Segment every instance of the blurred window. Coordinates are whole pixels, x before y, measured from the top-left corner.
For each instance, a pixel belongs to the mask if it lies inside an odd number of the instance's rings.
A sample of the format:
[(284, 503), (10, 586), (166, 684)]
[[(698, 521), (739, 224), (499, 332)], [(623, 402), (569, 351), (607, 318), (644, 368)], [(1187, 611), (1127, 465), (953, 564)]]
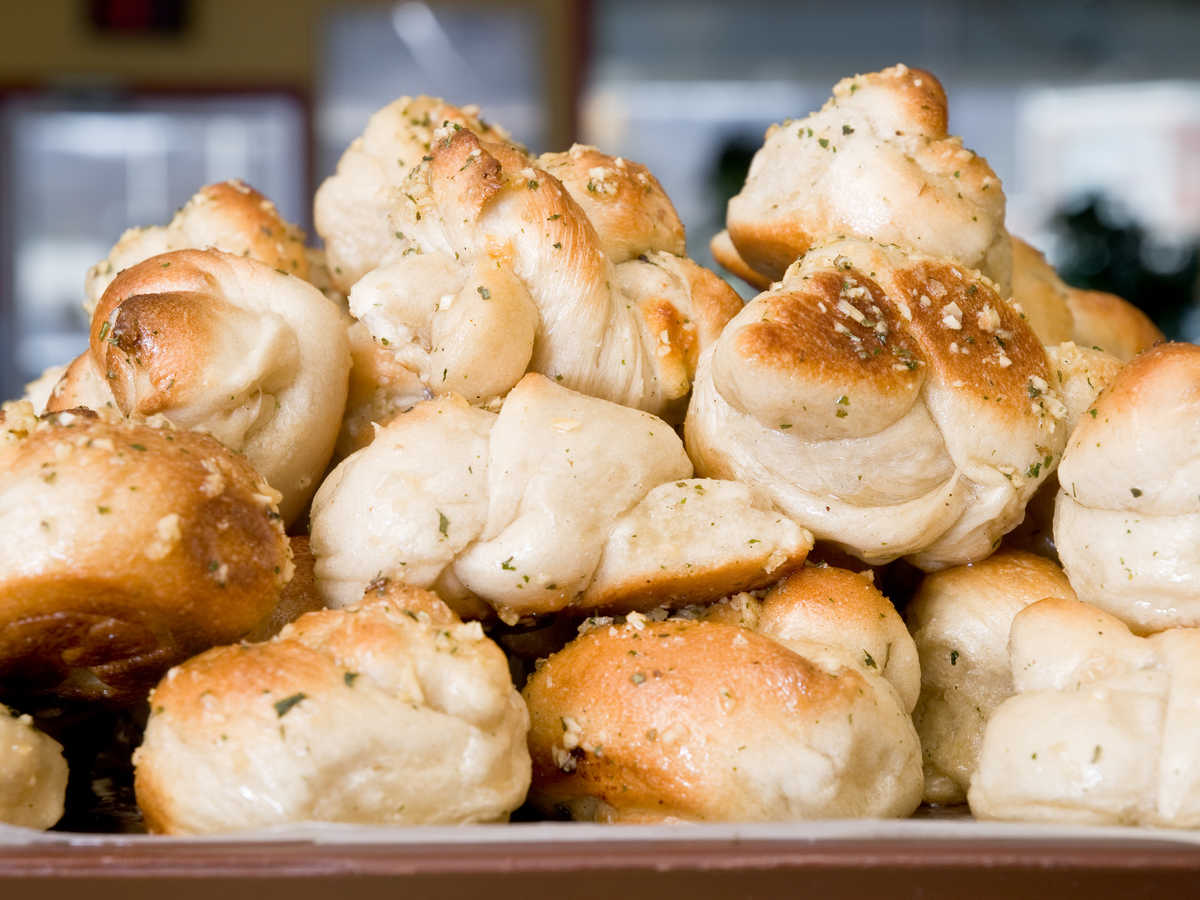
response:
[(326, 16), (321, 32), (321, 69), (317, 102), (318, 176), (330, 175), (346, 146), (362, 132), (371, 114), (399, 97), (430, 94), (457, 105), (478, 104), (485, 119), (501, 124), (519, 141), (535, 149), (544, 145), (547, 129), (543, 83), (545, 73), (543, 25), (535, 9), (513, 5), (457, 2), (437, 4), (405, 0), (393, 4), (335, 7)]
[(203, 184), (230, 178), (243, 178), (276, 202), (282, 214), (294, 221), (308, 221), (307, 128), (304, 106), (297, 97), (275, 93), (205, 96), (132, 96), (115, 102), (68, 97), (12, 95), (0, 102), (0, 198), (5, 208), (0, 224), (0, 290), (10, 299), (0, 336), (2, 396), (18, 396), (24, 384), (48, 366), (67, 362), (85, 349), (87, 323), (80, 303), (86, 269), (104, 257), (126, 228), (163, 224)]
[[(1013, 0), (1003, 4), (959, 4), (944, 0), (919, 0), (901, 7), (886, 0), (783, 2), (776, 0), (658, 0), (595, 0), (592, 57), (583, 92), (582, 139), (650, 166), (668, 191), (688, 231), (689, 253), (712, 266), (707, 242), (724, 224), (726, 202), (739, 188), (768, 125), (818, 110), (840, 78), (902, 62), (930, 70), (945, 84), (950, 102), (950, 130), (986, 157), (1005, 185), (1010, 229), (1042, 247), (1066, 275), (1082, 285), (1133, 292), (1129, 299), (1151, 308), (1168, 330), (1180, 321), (1179, 308), (1193, 299), (1197, 240), (1200, 236), (1200, 142), (1196, 123), (1200, 68), (1193, 37), (1200, 32), (1200, 5), (1178, 0)], [(1096, 239), (1073, 235), (1074, 212), (1093, 203), (1120, 216), (1097, 214), (1104, 241), (1142, 247), (1130, 257), (1112, 257), (1115, 268), (1147, 267), (1166, 274), (1180, 290), (1163, 297), (1161, 279), (1140, 276), (1116, 281), (1094, 265), (1088, 278), (1070, 249)], [(1193, 331), (1182, 325), (1177, 332), (1200, 338), (1200, 316)], [(1173, 79), (1171, 84), (1150, 84), (1150, 79)]]

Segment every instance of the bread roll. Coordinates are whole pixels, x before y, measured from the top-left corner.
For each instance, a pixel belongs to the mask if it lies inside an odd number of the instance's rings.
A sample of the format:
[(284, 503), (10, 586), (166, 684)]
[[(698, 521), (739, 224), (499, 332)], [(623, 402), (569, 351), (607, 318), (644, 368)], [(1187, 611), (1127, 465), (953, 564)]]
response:
[(58, 412), (71, 409), (84, 408), (107, 414), (121, 415), (106, 378), (97, 369), (96, 361), (88, 350), (64, 367), (60, 378), (47, 395), (45, 406), (39, 412)]
[(523, 801), (531, 775), (525, 739), (529, 721), (525, 705), (513, 687), (502, 651), (484, 635), (478, 623), (462, 624), (428, 591), (375, 589), (354, 609), (308, 613), (267, 643), (215, 648), (172, 670), (153, 692), (144, 742), (135, 754), (137, 800), (152, 833), (205, 834), (307, 821), (371, 824), (449, 824), (503, 820)]
[(711, 601), (732, 592), (764, 586), (801, 565), (812, 542), (809, 534), (741, 484), (692, 478), (692, 467), (676, 434), (665, 422), (645, 413), (571, 391), (540, 375), (529, 374), (510, 393), (498, 415), (472, 406), (452, 395), (420, 404), (380, 430), (373, 443), (341, 463), (323, 484), (313, 504), (311, 532), (318, 588), (329, 606), (348, 606), (378, 574), (435, 589), (465, 615), (480, 615), (480, 599), (510, 623), (522, 616), (553, 612), (564, 608), (626, 610)]
[(982, 558), (992, 551), (1002, 535), (1020, 522), (1026, 502), (1057, 461), (1066, 438), (1065, 411), (1039, 340), (985, 278), (952, 262), (861, 241), (841, 241), (811, 252), (791, 267), (781, 283), (749, 303), (701, 358), (685, 430), (688, 451), (700, 475), (737, 480), (767, 494), (781, 510), (826, 540), (874, 565), (904, 556), (926, 571)]
[(31, 404), (35, 413), (39, 415), (44, 412), (53, 390), (67, 370), (67, 365), (54, 365), (46, 368), (39, 377), (25, 385), (24, 395), (19, 399), (28, 400)]
[(749, 269), (759, 274), (759, 288), (780, 278), (793, 261), (814, 247), (845, 236), (869, 239), (955, 260), (992, 278), (1005, 298), (1010, 295), (1011, 247), (1004, 225), (1005, 199), (999, 180), (986, 161), (947, 133), (947, 100), (939, 81), (929, 73), (899, 65), (877, 72), (841, 80), (823, 109), (806, 117), (770, 127), (741, 192), (728, 202), (727, 235), (721, 233), (711, 246), (715, 257), (737, 275)]
[(0, 546), (0, 680), (10, 691), (119, 702), (137, 700), (169, 666), (210, 646), (239, 639), (271, 614), (291, 573), (290, 553), (277, 508), (278, 496), (244, 460), (205, 435), (125, 423), (109, 424), (84, 411), (35, 419), (28, 404), (5, 405), (0, 458), (0, 530), (7, 538)]
[(93, 316), (87, 362), (75, 361), (66, 377), (82, 366), (85, 393), (59, 385), (49, 404), (52, 411), (92, 402), (98, 376), (103, 377), (118, 409), (126, 416), (162, 414), (178, 426), (208, 432), (234, 451), (240, 451), (283, 497), (279, 509), (289, 523), (305, 507), (330, 459), (344, 409), (350, 363), (345, 320), (335, 306), (306, 281), (258, 262), (216, 251), (183, 250), (154, 257), (122, 272), (107, 289)]
[(1074, 334), (1074, 323), (1069, 301), (1070, 288), (1062, 281), (1042, 253), (1023, 240), (1012, 236), (1012, 297), (1019, 305), (1028, 323), (1043, 344), (1054, 345), (1071, 340)]
[(601, 822), (709, 821), (781, 821), (818, 818), (906, 816), (918, 805), (921, 781), (918, 743), (909, 718), (891, 685), (875, 672), (836, 661), (828, 648), (814, 642), (804, 654), (747, 628), (710, 621), (647, 621), (635, 614), (623, 625), (598, 625), (552, 656), (530, 678), (523, 692), (533, 721), (529, 740), (534, 772), (530, 800), (541, 811)]
[(1088, 347), (1095, 347), (1108, 352), (1124, 362), (1132, 360), (1136, 355), (1165, 340), (1163, 333), (1140, 309), (1119, 297), (1106, 292), (1071, 289), (1068, 293), (1067, 301), (1073, 316), (1075, 342)]
[(866, 674), (880, 674), (892, 684), (906, 713), (910, 713), (917, 701), (921, 683), (917, 651), (909, 632), (891, 602), (874, 586), (872, 572), (859, 573), (832, 566), (807, 564), (769, 589), (760, 601), (754, 594), (742, 593), (706, 607), (690, 608), (680, 613), (704, 620), (747, 627), (777, 641), (805, 656), (823, 652), (813, 645), (821, 645), (837, 664), (860, 669)]
[(1057, 551), (1079, 597), (1117, 616), (1140, 633), (1172, 627), (1200, 625), (1200, 460), (1194, 450), (1200, 440), (1200, 346), (1173, 343), (1157, 346), (1126, 365), (1083, 417), (1072, 434), (1059, 473), (1061, 487), (1056, 504), (1054, 534)]
[(1060, 598), (1043, 600), (1023, 610), (1013, 621), (1010, 643), (1011, 666), (1017, 694), (1003, 703), (988, 722), (976, 773), (969, 794), (972, 813), (980, 818), (1079, 824), (1138, 825), (1194, 828), (1200, 826), (1200, 633), (1193, 628), (1173, 628), (1147, 638), (1137, 638), (1118, 619), (1086, 604)]
[(456, 107), (430, 96), (400, 98), (372, 114), (362, 135), (354, 139), (340, 159), (336, 172), (321, 184), (314, 199), (314, 219), (317, 232), (324, 238), (327, 265), (333, 285), (344, 293), (382, 261), (397, 240), (388, 220), (396, 204), (404, 200), (404, 190), (410, 171), (424, 161), (444, 132), (466, 129), (494, 142), (508, 142), (507, 132), (480, 119), (478, 106)]
[(984, 729), (995, 708), (1014, 692), (1007, 651), (1011, 622), (1021, 609), (1046, 597), (1076, 598), (1062, 570), (1048, 560), (1025, 552), (1003, 551), (972, 565), (953, 568), (927, 576), (907, 608), (907, 618), (920, 658), (921, 693), (913, 717), (920, 738), (924, 760), (926, 802), (950, 805), (964, 802), (975, 770)]
[[(1045, 347), (1048, 362), (1053, 374), (1052, 382), (1059, 391), (1066, 410), (1067, 434), (1071, 433), (1092, 406), (1098, 394), (1114, 380), (1123, 365), (1117, 358), (1101, 350), (1079, 346), (1070, 341)], [(1025, 516), (1020, 525), (1004, 537), (1003, 546), (1017, 550), (1026, 550), (1059, 562), (1053, 535), (1053, 522), (1056, 499), (1060, 489), (1057, 472), (1053, 472), (1040, 486), (1025, 508)]]
[[(682, 416), (697, 356), (742, 304), (732, 288), (684, 256), (683, 227), (660, 185), (644, 167), (577, 145), (567, 152), (533, 157), (462, 115), (431, 131), (421, 115), (389, 125), (388, 140), (377, 144), (379, 123), (394, 119), (390, 106), (348, 150), (337, 172), (317, 193), (316, 219), (333, 261), (350, 274), (349, 308), (401, 371), (393, 374), (377, 362), (370, 367), (382, 377), (370, 402), (386, 414), (410, 405), (422, 395), (456, 392), (476, 405), (504, 395), (527, 370), (543, 373), (574, 389), (679, 421)], [(399, 183), (395, 157), (407, 158), (401, 147), (418, 147), (412, 168)], [(368, 223), (353, 204), (368, 192), (373, 219)], [(441, 103), (422, 97), (410, 103), (416, 110)]]
[(0, 823), (38, 829), (48, 829), (58, 822), (63, 815), (68, 772), (68, 768), (60, 745), (35, 727), (30, 716), (20, 715), (0, 703)]
[(302, 231), (281, 217), (271, 201), (241, 180), (231, 180), (201, 187), (176, 214), (167, 226), (127, 229), (107, 257), (89, 270), (86, 278), (84, 308), (91, 315), (108, 287), (120, 272), (154, 256), (176, 250), (211, 248), (250, 258), (303, 279), (309, 278), (309, 265)]

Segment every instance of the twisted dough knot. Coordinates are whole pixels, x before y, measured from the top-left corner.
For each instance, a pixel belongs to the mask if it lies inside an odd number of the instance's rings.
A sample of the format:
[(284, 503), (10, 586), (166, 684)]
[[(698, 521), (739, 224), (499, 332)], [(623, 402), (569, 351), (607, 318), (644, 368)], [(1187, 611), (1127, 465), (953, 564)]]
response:
[(305, 279), (309, 278), (309, 262), (305, 249), (303, 232), (280, 216), (275, 206), (269, 199), (239, 179), (203, 186), (176, 214), (168, 225), (127, 229), (106, 258), (89, 269), (85, 283), (84, 309), (91, 315), (103, 293), (120, 272), (150, 257), (175, 250), (213, 248), (239, 256), (246, 256)]
[(752, 163), (743, 191), (729, 201), (727, 227), (713, 242), (713, 253), (723, 265), (757, 286), (764, 288), (809, 248), (842, 236), (869, 238), (956, 260), (989, 276), (1008, 297), (1012, 249), (1004, 226), (1005, 200), (1000, 181), (984, 158), (962, 147), (961, 139), (947, 135), (948, 112), (945, 93), (936, 78), (927, 72), (898, 65), (883, 71), (844, 79), (835, 86), (832, 97), (818, 113), (771, 127)]
[(323, 610), (306, 614), (268, 642), (215, 648), (172, 670), (153, 692), (145, 739), (135, 755), (137, 800), (151, 832), (200, 834), (307, 821), (389, 824), (449, 824), (504, 820), (523, 800), (531, 778), (527, 746), (528, 712), (513, 686), (503, 651), (485, 636), (478, 622), (463, 624), (431, 593), (380, 585), (349, 611)]
[(425, 97), (402, 97), (372, 115), (363, 134), (354, 140), (340, 159), (336, 172), (320, 186), (314, 199), (315, 229), (324, 239), (330, 279), (344, 294), (369, 271), (377, 267), (394, 243), (393, 231), (389, 228), (388, 213), (404, 199), (409, 171), (429, 155), (436, 141), (435, 132), (458, 128), (468, 129), (491, 141), (508, 141), (508, 133), (479, 119), (477, 106), (456, 107), (435, 98)]
[(60, 410), (108, 396), (124, 416), (163, 415), (181, 427), (207, 432), (245, 457), (284, 496), (279, 509), (289, 522), (307, 503), (330, 457), (345, 403), (349, 356), (344, 319), (335, 306), (307, 282), (252, 260), (216, 251), (184, 250), (153, 257), (121, 273), (106, 290), (93, 315), (89, 352), (69, 368), (64, 384), (54, 390), (49, 409)]
[(1080, 596), (1143, 632), (1200, 624), (1200, 464), (1196, 452), (1200, 406), (1200, 348), (1190, 344), (1168, 343), (1147, 351), (1125, 366), (1082, 416), (1066, 448), (1059, 473), (1060, 489), (1055, 506), (1054, 537), (1062, 563)]
[(1052, 468), (1066, 439), (1065, 408), (1051, 382), (1045, 354), (1035, 335), (986, 278), (952, 262), (859, 241), (841, 241), (810, 253), (789, 269), (782, 282), (747, 305), (701, 360), (685, 431), (689, 452), (701, 475), (739, 480), (768, 493), (779, 508), (823, 538), (874, 564), (905, 556), (928, 570), (984, 558), (1000, 536), (1020, 522), (1025, 503)]
[(378, 574), (436, 591), (463, 612), (479, 616), (494, 608), (506, 620), (568, 608), (629, 610), (710, 601), (736, 591), (765, 586), (804, 562), (812, 537), (739, 483), (692, 479), (692, 467), (673, 428), (649, 414), (570, 391), (537, 374), (529, 374), (509, 394), (499, 414), (472, 407), (453, 395), (422, 403), (381, 429), (373, 443), (341, 463), (322, 485), (314, 501), (311, 532), (318, 588), (329, 606), (348, 606)]
[[(385, 214), (390, 245), (361, 251), (357, 268), (372, 268), (351, 290), (349, 307), (409, 378), (391, 376), (394, 409), (427, 395), (457, 392), (475, 404), (506, 393), (527, 370), (545, 373), (573, 389), (672, 418), (681, 419), (698, 353), (741, 306), (737, 296), (719, 278), (684, 257), (683, 228), (661, 187), (643, 167), (581, 147), (535, 159), (511, 143), (492, 140), (454, 122), (434, 134), (433, 142), (392, 198)], [(337, 175), (323, 186), (317, 200), (318, 225), (331, 247), (353, 243), (343, 232), (354, 224), (336, 214), (358, 187), (363, 149), (352, 147)]]
[(1009, 641), (1009, 662), (1016, 694), (1003, 702), (988, 721), (968, 798), (972, 813), (979, 818), (1122, 825), (1145, 825), (1194, 828), (1200, 825), (1200, 773), (1196, 700), (1200, 677), (1200, 630), (1174, 627), (1145, 638), (1137, 637), (1117, 618), (1077, 600), (1054, 597), (1035, 602), (1014, 616)]
[(920, 657), (921, 696), (912, 716), (923, 748), (926, 802), (950, 805), (963, 803), (977, 765), (984, 727), (997, 706), (1014, 693), (1008, 655), (1009, 633), (1014, 616), (1025, 607), (1047, 597), (1075, 598), (1075, 594), (1061, 569), (1048, 559), (1028, 553), (1002, 550), (977, 563), (943, 570), (926, 577), (906, 609), (906, 618)]
[(206, 435), (120, 421), (104, 422), (85, 409), (34, 419), (26, 404), (6, 405), (0, 417), (6, 438), (0, 449), (0, 522), (8, 539), (0, 547), (0, 679), (10, 694), (20, 691), (89, 700), (137, 701), (169, 666), (213, 645), (238, 640), (270, 616), (293, 572), (289, 547), (276, 505), (279, 496), (245, 460)]
[(534, 774), (529, 801), (546, 812), (564, 808), (575, 818), (615, 822), (646, 822), (667, 820), (762, 821), (861, 816), (905, 816), (918, 805), (921, 791), (920, 747), (909, 715), (919, 681), (915, 648), (892, 604), (860, 576), (844, 570), (806, 567), (772, 589), (761, 602), (746, 594), (660, 622), (632, 615), (622, 625), (603, 618), (537, 668), (523, 690), (531, 715), (530, 745)]

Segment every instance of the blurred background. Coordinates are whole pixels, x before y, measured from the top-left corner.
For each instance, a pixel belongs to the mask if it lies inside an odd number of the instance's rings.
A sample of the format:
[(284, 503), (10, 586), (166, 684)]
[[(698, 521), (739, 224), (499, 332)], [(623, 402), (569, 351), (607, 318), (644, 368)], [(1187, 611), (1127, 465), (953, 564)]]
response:
[(77, 356), (87, 342), (80, 300), (86, 267), (103, 258), (126, 226), (164, 224), (201, 184), (241, 176), (276, 201), (284, 215), (311, 231), (311, 195), (373, 111), (401, 94), (432, 93), (459, 104), (474, 103), (534, 150), (562, 149), (577, 139), (649, 165), (666, 188), (688, 228), (690, 253), (711, 265), (707, 245), (769, 124), (818, 109), (838, 79), (903, 61), (935, 72), (951, 100), (951, 129), (990, 160), (1008, 195), (1010, 228), (1044, 250), (1069, 283), (1116, 292), (1143, 307), (1171, 337), (1200, 340), (1197, 301), (1200, 227), (1200, 4), (1178, 0), (1009, 0), (1005, 4), (943, 0), (784, 3), (770, 0), (449, 0), (445, 2), (296, 0), (41, 0), (0, 5), (0, 390), (12, 397), (45, 367)]

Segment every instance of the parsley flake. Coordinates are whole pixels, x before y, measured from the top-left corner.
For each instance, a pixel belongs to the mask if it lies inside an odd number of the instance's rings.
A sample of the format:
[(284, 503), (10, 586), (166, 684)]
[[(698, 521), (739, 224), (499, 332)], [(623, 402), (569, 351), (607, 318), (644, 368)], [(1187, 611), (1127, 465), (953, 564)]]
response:
[(274, 708), (279, 718), (281, 718), (289, 712), (295, 706), (307, 698), (306, 693), (300, 692), (283, 699), (274, 704)]

